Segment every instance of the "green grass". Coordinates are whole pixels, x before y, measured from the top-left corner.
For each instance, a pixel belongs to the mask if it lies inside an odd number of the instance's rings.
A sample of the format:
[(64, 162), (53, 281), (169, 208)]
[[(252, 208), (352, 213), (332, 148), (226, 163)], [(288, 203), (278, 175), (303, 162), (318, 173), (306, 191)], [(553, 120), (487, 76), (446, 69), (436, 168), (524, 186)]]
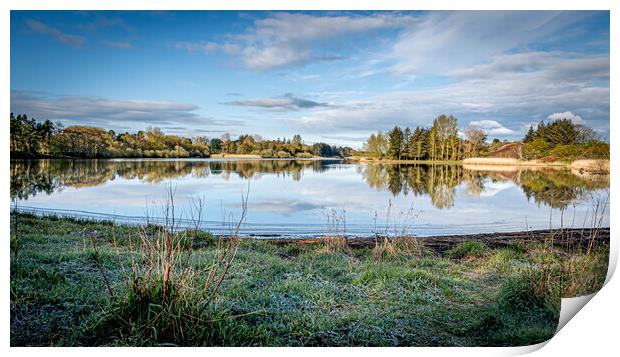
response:
[[(583, 254), (573, 256), (570, 270), (559, 268), (567, 262), (560, 253), (537, 245), (514, 244), (500, 249), (491, 249), (476, 241), (459, 244), (444, 257), (428, 252), (421, 254), (396, 254), (378, 261), (372, 249), (326, 250), (322, 244), (293, 244), (281, 246), (254, 240), (244, 240), (239, 247), (238, 255), (211, 304), (201, 310), (199, 288), (207, 278), (198, 273), (190, 278), (174, 280), (172, 303), (162, 304), (162, 293), (154, 283), (140, 294), (128, 288), (126, 271), (132, 258), (130, 247), (137, 243), (136, 228), (111, 223), (28, 215), (11, 215), (18, 218), (17, 233), (12, 226), (12, 246), (18, 242), (19, 249), (11, 260), (11, 345), (114, 345), (333, 346), (457, 346), (533, 344), (549, 339), (555, 331), (559, 312), (560, 285), (556, 278), (561, 271), (567, 271), (565, 278), (581, 294), (600, 287), (606, 270), (606, 247), (599, 247), (587, 256)], [(208, 267), (215, 252), (215, 236), (200, 231), (197, 240), (184, 244), (184, 249), (193, 248), (191, 256), (185, 249), (180, 253), (196, 273)], [(97, 264), (97, 258), (111, 283), (115, 296), (111, 299)], [(97, 253), (93, 250), (90, 239), (97, 236)], [(579, 269), (590, 274), (588, 279), (578, 273)]]
[(478, 258), (483, 256), (488, 253), (488, 248), (481, 242), (472, 240), (460, 243), (448, 252), (448, 256), (453, 259), (472, 258)]

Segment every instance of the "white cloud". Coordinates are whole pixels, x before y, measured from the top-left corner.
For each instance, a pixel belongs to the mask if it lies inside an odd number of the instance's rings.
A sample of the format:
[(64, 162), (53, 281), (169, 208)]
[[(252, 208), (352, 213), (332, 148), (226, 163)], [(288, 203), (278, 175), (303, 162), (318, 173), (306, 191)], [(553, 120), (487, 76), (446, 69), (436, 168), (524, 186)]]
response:
[(495, 182), (491, 180), (487, 180), (484, 184), (484, 190), (478, 195), (481, 197), (492, 197), (496, 195), (502, 191), (515, 187), (515, 183), (511, 181), (497, 181)]
[(536, 76), (552, 82), (561, 81), (565, 83), (578, 82), (585, 82), (589, 83), (595, 80), (609, 80), (610, 56), (597, 54), (589, 55), (577, 53), (555, 51), (553, 52), (525, 52), (510, 54), (504, 54), (491, 57), (490, 61), (464, 68), (458, 68), (450, 71), (446, 74), (458, 80), (479, 79), (509, 80), (519, 77)]
[(512, 50), (527, 48), (532, 42), (550, 40), (551, 35), (576, 23), (588, 16), (593, 16), (591, 12), (527, 11), (439, 11), (425, 14), (403, 32), (393, 46), (389, 55), (395, 62), (392, 68), (393, 72), (398, 75), (426, 73), (444, 74), (460, 67), (467, 67), (478, 64), (486, 59)]
[(299, 98), (289, 93), (281, 96), (268, 98), (261, 98), (240, 100), (223, 103), (231, 105), (254, 107), (270, 111), (296, 111), (300, 110), (327, 106), (327, 104), (305, 99)]
[(580, 125), (584, 125), (585, 121), (578, 115), (576, 115), (569, 111), (565, 112), (558, 112), (550, 114), (547, 118), (552, 121), (563, 119), (569, 119), (574, 124)]
[(603, 127), (609, 124), (609, 88), (591, 82), (586, 70), (581, 76), (575, 74), (571, 77), (558, 76), (552, 72), (555, 70), (551, 66), (543, 70), (511, 74), (500, 78), (466, 78), (438, 87), (418, 90), (378, 93), (367, 92), (351, 93), (340, 97), (329, 94), (325, 97), (318, 93), (318, 98), (331, 98), (329, 107), (320, 108), (297, 119), (296, 123), (307, 131), (329, 130), (331, 135), (357, 136), (379, 130), (386, 130), (395, 125), (408, 126), (428, 126), (436, 116), (442, 114), (454, 114), (463, 124), (463, 120), (473, 120), (477, 117), (493, 118), (502, 117), (502, 122), (515, 129), (492, 127), (487, 128), (489, 135), (516, 135), (527, 130), (526, 123), (537, 122), (559, 107), (587, 113), (593, 127)]
[(76, 96), (60, 96), (46, 95), (17, 91), (11, 91), (11, 112), (18, 113), (24, 113), (39, 120), (61, 121), (66, 125), (76, 124), (97, 126), (117, 130), (131, 130), (144, 128), (149, 125), (159, 126), (166, 131), (166, 127), (173, 132), (191, 132), (200, 130), (188, 129), (191, 127), (207, 129), (206, 126), (233, 126), (243, 124), (238, 120), (219, 120), (202, 116), (196, 112), (200, 108), (192, 104), (164, 101), (128, 100), (117, 100), (94, 97)]
[(133, 48), (133, 46), (130, 42), (124, 41), (104, 41), (104, 44), (109, 47), (112, 48), (125, 49), (129, 49)]
[(231, 54), (238, 52), (240, 49), (237, 45), (231, 44), (220, 44), (213, 42), (198, 41), (200, 42), (175, 42), (174, 47), (178, 49), (182, 49), (186, 50), (190, 52), (200, 52), (209, 53), (217, 51), (222, 51)]
[[(358, 58), (363, 65), (343, 72), (342, 79), (357, 79), (388, 71), (408, 81), (429, 74), (446, 77), (445, 84), (417, 89), (376, 93), (357, 93), (335, 98), (328, 93), (318, 93), (319, 102), (330, 102), (330, 106), (316, 106), (312, 112), (290, 120), (289, 125), (310, 132), (329, 131), (332, 136), (359, 137), (376, 130), (388, 130), (392, 125), (411, 126), (426, 126), (439, 114), (454, 114), (463, 123), (480, 118), (501, 117), (503, 121), (483, 128), (490, 135), (519, 135), (527, 129), (526, 123), (536, 122), (559, 109), (587, 114), (593, 128), (609, 126), (609, 55), (561, 51), (530, 51), (531, 46), (556, 41), (560, 32), (563, 40), (571, 37), (566, 31), (594, 13), (549, 11), (529, 12), (432, 12), (406, 16), (394, 13), (375, 14), (370, 16), (316, 16), (305, 14), (278, 13), (266, 19), (255, 21), (254, 26), (228, 42), (237, 46), (236, 53), (248, 68), (261, 69), (298, 65), (321, 59), (320, 56), (338, 56), (339, 52), (330, 51), (329, 41), (340, 36), (362, 33), (363, 29), (383, 29), (389, 27), (401, 31), (390, 46), (387, 54), (379, 55), (371, 49), (366, 52), (367, 58)], [(275, 98), (265, 98), (237, 105), (261, 104), (281, 111), (288, 110), (272, 102)]]
[(26, 19), (26, 25), (32, 30), (39, 33), (49, 35), (59, 41), (70, 45), (75, 47), (79, 47), (83, 45), (85, 41), (84, 37), (68, 34), (56, 28), (50, 26), (42, 22), (31, 19)]
[[(593, 129), (609, 127), (609, 57), (605, 55), (591, 55), (556, 51), (552, 52), (525, 52), (493, 56), (490, 61), (446, 72), (450, 82), (439, 86), (416, 90), (381, 93), (354, 93), (345, 100), (331, 100), (335, 104), (299, 118), (299, 122), (308, 130), (324, 127), (334, 131), (334, 135), (358, 135), (372, 131), (389, 129), (393, 125), (426, 126), (439, 114), (453, 114), (459, 118), (461, 123), (465, 120), (473, 120), (477, 117), (499, 117), (513, 129), (498, 126), (485, 128), (489, 135), (517, 135), (526, 131), (530, 122), (538, 122), (561, 107), (568, 111), (574, 121), (584, 121), (572, 112), (588, 113), (589, 124)], [(561, 112), (560, 116), (569, 115)]]
[(394, 13), (381, 13), (365, 16), (350, 15), (334, 16), (329, 15), (319, 16), (297, 13), (277, 12), (266, 18), (255, 20), (253, 26), (240, 35), (228, 35), (224, 43), (206, 42), (180, 42), (174, 45), (178, 48), (193, 51), (211, 52), (220, 50), (239, 58), (245, 67), (256, 70), (266, 70), (294, 66), (299, 66), (312, 62), (342, 59), (342, 48), (347, 46), (346, 36), (367, 33), (381, 29), (394, 28), (401, 28), (411, 23), (413, 17)]
[(507, 128), (503, 126), (500, 122), (493, 120), (481, 120), (477, 121), (470, 121), (469, 126), (480, 128), (480, 129), (485, 131), (489, 135), (512, 135), (516, 134), (516, 131)]

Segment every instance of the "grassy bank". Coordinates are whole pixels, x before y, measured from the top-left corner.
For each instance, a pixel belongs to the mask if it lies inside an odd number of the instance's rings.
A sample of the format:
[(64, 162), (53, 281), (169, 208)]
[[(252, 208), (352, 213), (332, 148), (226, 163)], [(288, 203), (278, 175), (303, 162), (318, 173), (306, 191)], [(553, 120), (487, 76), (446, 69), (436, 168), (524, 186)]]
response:
[[(413, 345), (432, 346), (517, 345), (538, 343), (552, 337), (557, 324), (560, 295), (571, 296), (593, 292), (601, 287), (607, 270), (608, 244), (588, 244), (588, 239), (568, 250), (549, 242), (514, 242), (495, 247), (478, 240), (465, 240), (441, 251), (425, 246), (423, 242), (405, 238), (379, 241), (371, 245), (352, 246), (339, 237), (307, 244), (278, 244), (242, 239), (234, 249), (225, 250), (228, 244), (205, 232), (175, 235), (170, 246), (159, 244), (158, 227), (136, 227), (77, 219), (11, 214), (11, 345), (156, 345), (385, 346)], [(224, 274), (218, 289), (200, 293), (210, 280), (218, 281), (220, 274), (211, 279), (214, 263), (218, 265), (223, 251), (236, 257)], [(166, 265), (166, 259), (174, 259), (174, 263)], [(135, 271), (134, 267), (151, 269)]]

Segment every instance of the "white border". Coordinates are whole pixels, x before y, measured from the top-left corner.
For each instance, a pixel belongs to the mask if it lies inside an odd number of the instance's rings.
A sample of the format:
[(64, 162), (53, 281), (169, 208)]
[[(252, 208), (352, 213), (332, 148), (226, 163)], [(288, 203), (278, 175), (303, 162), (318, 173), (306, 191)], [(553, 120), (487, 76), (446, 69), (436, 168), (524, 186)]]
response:
[[(0, 90), (0, 101), (6, 114), (10, 112), (10, 45), (10, 10), (34, 10), (59, 9), (94, 10), (98, 9), (139, 10), (181, 10), (202, 9), (227, 10), (429, 10), (611, 10), (611, 63), (618, 63), (617, 45), (620, 41), (618, 30), (618, 1), (591, 0), (585, 1), (574, 0), (554, 1), (528, 0), (514, 1), (472, 0), (468, 1), (448, 0), (437, 1), (427, 0), (409, 1), (387, 0), (330, 1), (326, 0), (246, 0), (211, 1), (171, 0), (134, 1), (126, 0), (65, 0), (61, 1), (39, 0), (0, 0), (1, 49), (3, 85)], [(615, 350), (618, 328), (620, 285), (617, 278), (608, 283), (568, 324), (537, 353), (542, 355), (553, 354), (596, 354)], [(426, 355), (476, 355), (519, 354), (533, 351), (546, 344), (521, 348), (430, 348), (412, 350), (408, 348), (383, 348), (379, 351), (366, 348), (349, 348), (345, 351), (337, 348), (325, 348), (320, 350), (321, 354), (335, 355), (343, 352), (367, 355), (378, 352), (400, 355), (422, 352)], [(209, 353), (232, 355), (250, 353), (257, 356), (269, 356), (276, 354), (310, 355), (319, 351), (310, 348), (286, 349), (282, 348), (236, 349), (231, 348), (199, 349), (184, 348), (179, 353), (195, 355)], [(9, 308), (9, 258), (8, 235), (4, 234), (5, 242), (1, 247), (4, 258), (0, 278), (5, 289), (2, 295), (2, 343), (7, 352), (10, 339)], [(9, 197), (9, 121), (2, 121), (1, 138), (4, 154), (0, 156), (0, 164), (4, 169), (0, 197)], [(9, 352), (16, 355), (42, 353), (53, 355), (80, 355), (86, 352), (82, 349), (52, 348), (41, 349), (13, 348)], [(609, 279), (615, 270), (618, 254), (618, 236), (613, 224), (617, 206), (612, 199), (610, 206), (612, 227), (612, 240)], [(613, 119), (610, 123), (610, 138), (612, 158), (619, 156), (618, 125)], [(98, 348), (87, 351), (95, 355), (107, 355), (111, 352), (133, 354), (147, 351), (143, 349), (131, 348), (116, 349), (112, 351), (108, 348)], [(611, 65), (611, 98), (617, 98), (618, 74)], [(617, 174), (616, 160), (612, 160), (612, 175), (611, 198), (619, 197), (615, 182)], [(9, 215), (9, 200), (0, 211), (1, 226), (8, 227)], [(617, 101), (611, 100), (610, 117), (618, 117)], [(166, 349), (148, 349), (149, 354), (162, 355), (171, 353)]]

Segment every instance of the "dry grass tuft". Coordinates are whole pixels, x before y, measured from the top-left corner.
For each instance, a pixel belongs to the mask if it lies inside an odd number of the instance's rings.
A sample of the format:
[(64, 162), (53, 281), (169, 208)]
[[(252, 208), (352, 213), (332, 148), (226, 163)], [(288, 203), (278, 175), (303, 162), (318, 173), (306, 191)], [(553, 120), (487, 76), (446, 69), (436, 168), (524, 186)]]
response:
[(392, 257), (396, 256), (396, 251), (394, 247), (388, 238), (384, 238), (382, 243), (377, 243), (373, 249), (372, 253), (375, 260), (380, 262), (381, 261), (387, 260)]
[(385, 238), (380, 244), (378, 241), (373, 249), (373, 256), (376, 261), (385, 261), (400, 256), (409, 256), (421, 257), (423, 253), (423, 246), (421, 242), (414, 237), (408, 236), (396, 237), (391, 239)]
[(399, 252), (420, 257), (423, 253), (423, 244), (416, 237), (408, 236), (404, 236), (402, 237), (397, 237), (392, 240), (392, 244), (396, 251)]
[[(178, 219), (175, 214), (174, 190), (168, 186), (166, 199), (163, 206), (164, 226), (146, 226), (139, 229), (137, 243), (128, 238), (130, 257), (129, 267), (125, 269), (118, 246), (117, 252), (123, 273), (125, 285), (120, 287), (121, 293), (115, 294), (100, 262), (96, 242), (93, 238), (93, 247), (95, 254), (95, 260), (111, 296), (110, 308), (92, 327), (93, 339), (104, 340), (113, 335), (130, 336), (138, 340), (140, 345), (149, 345), (167, 341), (174, 341), (188, 343), (194, 339), (198, 324), (204, 326), (210, 315), (209, 311), (216, 294), (236, 257), (240, 243), (238, 232), (247, 212), (247, 196), (242, 196), (242, 213), (238, 223), (234, 226), (226, 239), (222, 238), (218, 240), (212, 256), (207, 261), (196, 263), (192, 248), (197, 230), (179, 230)], [(194, 217), (196, 226), (200, 226), (203, 201), (198, 201), (199, 207), (195, 207), (199, 217)]]
[[(373, 250), (373, 256), (376, 261), (382, 261), (394, 258), (398, 256), (421, 256), (423, 249), (422, 243), (408, 232), (409, 231), (419, 213), (414, 210), (413, 204), (406, 210), (399, 212), (396, 216), (392, 218), (392, 203), (389, 199), (386, 215), (386, 219), (385, 228), (383, 233), (383, 239), (381, 242), (377, 241)], [(378, 239), (379, 233), (376, 227), (374, 233)], [(377, 215), (375, 212), (375, 228)]]
[(345, 251), (348, 246), (348, 241), (346, 237), (346, 211), (344, 210), (339, 211), (335, 209), (333, 209), (324, 213), (326, 221), (326, 234), (320, 239), (324, 246), (324, 252), (338, 252)]
[(324, 246), (324, 252), (341, 252), (346, 250), (348, 246), (348, 241), (346, 237), (342, 236), (326, 236), (321, 239)]

